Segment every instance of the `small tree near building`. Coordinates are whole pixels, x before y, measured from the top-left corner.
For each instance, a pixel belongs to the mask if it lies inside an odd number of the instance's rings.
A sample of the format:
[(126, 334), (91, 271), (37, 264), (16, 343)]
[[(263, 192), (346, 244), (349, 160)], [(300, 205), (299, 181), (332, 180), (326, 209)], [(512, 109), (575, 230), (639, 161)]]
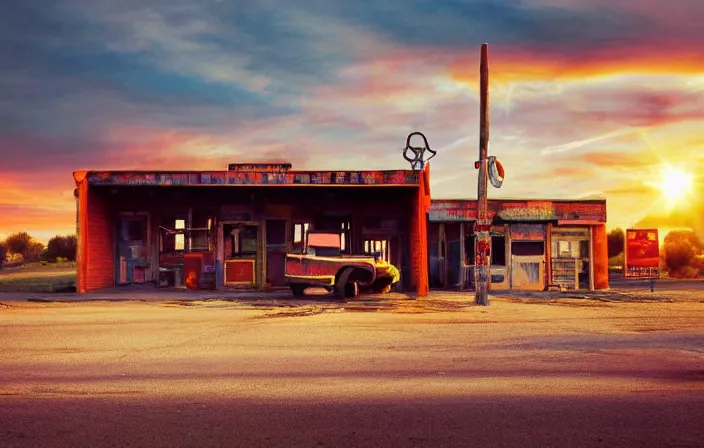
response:
[(4, 242), (0, 242), (0, 267), (1, 269), (6, 260), (8, 251), (7, 248), (6, 244)]
[(624, 252), (625, 238), (625, 233), (623, 229), (619, 228), (615, 228), (610, 231), (607, 235), (607, 243), (608, 257), (611, 258), (616, 256)]
[(57, 235), (49, 240), (47, 247), (47, 257), (48, 261), (53, 262), (57, 261), (59, 258), (71, 261), (75, 261), (76, 257), (77, 239), (76, 235), (62, 236)]
[(31, 243), (33, 239), (27, 232), (20, 232), (9, 235), (6, 239), (5, 243), (9, 252), (16, 254), (21, 254), (24, 256)]
[(668, 233), (664, 239), (663, 250), (663, 258), (667, 269), (670, 276), (679, 278), (688, 277), (699, 277), (704, 269), (704, 244), (693, 231), (678, 230)]
[(38, 262), (41, 260), (44, 249), (44, 245), (40, 242), (32, 241), (25, 250), (26, 251), (22, 254), (25, 262)]

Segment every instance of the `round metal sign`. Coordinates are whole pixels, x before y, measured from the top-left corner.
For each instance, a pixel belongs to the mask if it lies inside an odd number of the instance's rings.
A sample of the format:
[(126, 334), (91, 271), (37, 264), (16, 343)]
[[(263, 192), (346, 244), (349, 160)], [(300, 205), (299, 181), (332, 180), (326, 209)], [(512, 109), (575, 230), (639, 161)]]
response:
[(497, 160), (495, 156), (489, 156), (488, 159), (488, 169), (489, 179), (492, 185), (496, 188), (500, 188), (503, 182), (505, 173), (502, 164)]

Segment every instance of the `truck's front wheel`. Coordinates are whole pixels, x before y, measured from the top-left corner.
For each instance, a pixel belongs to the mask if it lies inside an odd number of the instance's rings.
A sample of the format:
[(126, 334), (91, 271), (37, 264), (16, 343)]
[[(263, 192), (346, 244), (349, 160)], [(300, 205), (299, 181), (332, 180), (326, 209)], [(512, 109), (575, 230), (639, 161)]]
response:
[(358, 295), (359, 291), (358, 283), (355, 281), (350, 281), (349, 278), (354, 271), (354, 269), (345, 269), (339, 276), (336, 282), (335, 286), (335, 290), (336, 294), (344, 299), (353, 298)]

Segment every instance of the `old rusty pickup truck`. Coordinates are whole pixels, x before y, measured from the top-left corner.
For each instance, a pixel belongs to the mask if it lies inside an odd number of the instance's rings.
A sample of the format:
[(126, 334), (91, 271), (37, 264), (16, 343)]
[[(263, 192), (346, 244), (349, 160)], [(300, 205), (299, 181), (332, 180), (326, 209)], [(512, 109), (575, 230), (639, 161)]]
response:
[(343, 254), (341, 250), (341, 237), (340, 233), (318, 232), (311, 231), (308, 235), (301, 253), (286, 253), (285, 274), (294, 297), (303, 297), (306, 289), (312, 287), (321, 287), (343, 298), (352, 298), (358, 295), (360, 291), (383, 292), (389, 292), (393, 284), (399, 281), (400, 277), (398, 269), (389, 263), (372, 255), (353, 255)]

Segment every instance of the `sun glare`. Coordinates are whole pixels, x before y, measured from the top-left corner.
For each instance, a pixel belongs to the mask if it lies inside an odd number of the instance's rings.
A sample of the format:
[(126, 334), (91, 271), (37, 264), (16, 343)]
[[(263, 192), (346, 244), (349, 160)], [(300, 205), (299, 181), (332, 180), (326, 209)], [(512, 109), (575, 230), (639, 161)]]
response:
[(664, 196), (670, 203), (674, 203), (685, 198), (693, 189), (694, 179), (692, 174), (669, 165), (666, 165), (661, 171), (661, 180), (658, 185)]

